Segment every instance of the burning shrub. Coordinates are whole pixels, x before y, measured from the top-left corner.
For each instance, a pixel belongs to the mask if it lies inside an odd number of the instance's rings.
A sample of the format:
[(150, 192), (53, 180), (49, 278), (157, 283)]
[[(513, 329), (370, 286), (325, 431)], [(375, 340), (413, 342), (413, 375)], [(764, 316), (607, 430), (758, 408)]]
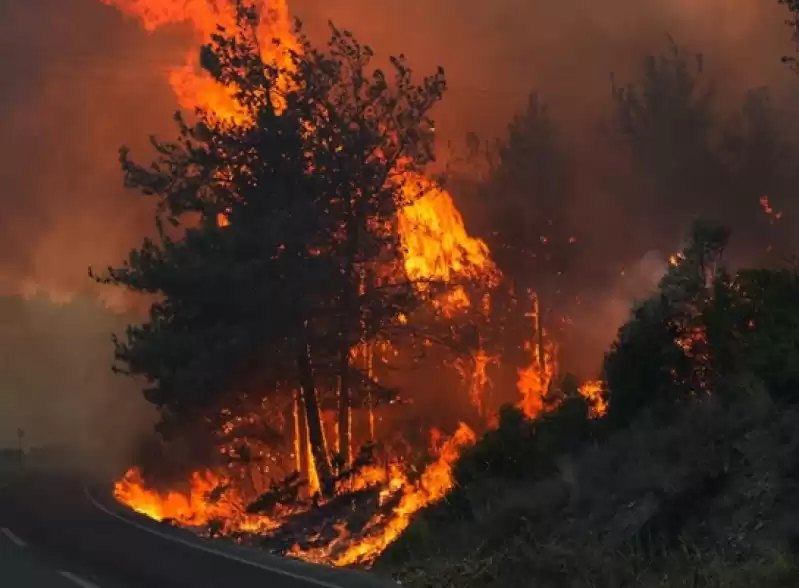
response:
[(707, 320), (720, 299), (718, 291), (726, 292), (725, 274), (719, 266), (729, 232), (723, 227), (697, 221), (692, 229), (683, 252), (673, 257), (666, 275), (660, 281), (657, 292), (633, 309), (631, 319), (619, 329), (618, 335), (605, 359), (604, 372), (610, 391), (609, 418), (619, 424), (628, 423), (638, 412), (647, 407), (669, 412), (674, 404), (708, 392), (716, 375), (714, 349), (709, 348), (722, 337), (709, 341)]
[(617, 425), (625, 425), (642, 409), (649, 409), (662, 416), (673, 416), (678, 404), (709, 394), (721, 394), (732, 388), (726, 383), (748, 372), (761, 379), (775, 399), (792, 400), (799, 384), (799, 313), (795, 304), (799, 297), (799, 276), (795, 269), (771, 269), (741, 270), (731, 276), (719, 263), (729, 232), (725, 228), (696, 222), (685, 250), (672, 259), (671, 267), (653, 296), (635, 308), (631, 319), (619, 330), (619, 334), (605, 360), (605, 373), (610, 390), (610, 418)]

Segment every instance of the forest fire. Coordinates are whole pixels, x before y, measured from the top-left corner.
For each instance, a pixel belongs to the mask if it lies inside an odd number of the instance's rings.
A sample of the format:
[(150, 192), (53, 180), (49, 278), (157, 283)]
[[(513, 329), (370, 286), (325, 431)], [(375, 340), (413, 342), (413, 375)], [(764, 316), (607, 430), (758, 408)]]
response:
[[(439, 447), (431, 447), (432, 462), (414, 474), (404, 461), (392, 455), (382, 455), (378, 465), (367, 465), (342, 474), (333, 496), (321, 497), (319, 458), (311, 450), (311, 424), (301, 407), (315, 401), (313, 395), (294, 394), (290, 410), (294, 453), (285, 459), (308, 476), (307, 498), (313, 499), (267, 516), (254, 507), (264, 494), (282, 489), (252, 480), (246, 484), (224, 467), (194, 471), (186, 483), (163, 492), (150, 487), (139, 469), (131, 468), (114, 488), (118, 501), (147, 516), (216, 534), (232, 535), (277, 533), (289, 519), (322, 504), (332, 504), (338, 496), (379, 488), (374, 514), (363, 527), (353, 533), (342, 520), (335, 525), (336, 536), (320, 547), (293, 545), (286, 552), (297, 557), (340, 565), (369, 564), (400, 535), (418, 510), (443, 498), (454, 485), (452, 467), (463, 447), (474, 443), (477, 434), (464, 423)], [(402, 245), (405, 274), (419, 288), (436, 281), (454, 286), (434, 304), (446, 316), (473, 305), (465, 289), (458, 285), (460, 279), (476, 281), (495, 287), (500, 275), (484, 242), (470, 236), (450, 194), (431, 180), (415, 172), (405, 172), (401, 187), (408, 204), (398, 212), (397, 228)], [(190, 23), (203, 43), (220, 27), (236, 27), (235, 3), (201, 0), (177, 2), (166, 0), (102, 0), (141, 20), (148, 31), (169, 23)], [(223, 87), (197, 68), (194, 49), (187, 64), (171, 72), (168, 78), (182, 108), (189, 110), (201, 109), (235, 125), (248, 125), (250, 121), (234, 97), (235, 87)], [(533, 295), (535, 324), (528, 348), (533, 358), (529, 367), (519, 371), (520, 409), (531, 419), (549, 408), (544, 403), (556, 374), (555, 347), (544, 338), (537, 298)], [(293, 32), (285, 0), (262, 0), (258, 36), (279, 41), (261, 50), (264, 62), (276, 62), (285, 72), (294, 66), (287, 50), (298, 51), (300, 46)], [(487, 367), (497, 361), (480, 347), (473, 355), (471, 370), (460, 364), (461, 375), (471, 371), (469, 398), (488, 423), (494, 422), (483, 404), (482, 390), (488, 382)], [(368, 341), (351, 349), (352, 361), (360, 362), (371, 377), (375, 353)], [(590, 383), (579, 390), (590, 402), (594, 417), (605, 411), (599, 384)], [(340, 420), (326, 418), (332, 411), (321, 410), (323, 430), (315, 433), (324, 441), (326, 427), (339, 439)], [(239, 467), (251, 458), (263, 458), (261, 453), (248, 449), (224, 448), (225, 456), (239, 455)], [(369, 434), (362, 437), (374, 442), (374, 414), (371, 396), (368, 402)], [(217, 214), (218, 227), (231, 225), (227, 213)], [(490, 301), (484, 294), (480, 311), (488, 316)], [(278, 88), (287, 81), (277, 80)]]
[[(327, 562), (340, 566), (370, 563), (407, 528), (414, 513), (444, 497), (453, 486), (452, 466), (459, 456), (462, 448), (475, 442), (476, 434), (462, 422), (454, 435), (445, 441), (437, 451), (437, 457), (421, 474), (416, 482), (410, 482), (403, 471), (395, 465), (388, 468), (364, 467), (346, 487), (351, 492), (378, 485), (382, 487), (381, 500), (395, 499), (396, 505), (388, 512), (375, 515), (361, 531), (359, 540), (346, 542), (346, 525), (339, 523), (337, 540), (322, 548), (304, 551), (296, 545), (287, 553), (310, 561)], [(247, 501), (238, 491), (230, 479), (224, 479), (209, 471), (192, 473), (186, 490), (172, 490), (161, 492), (147, 487), (138, 468), (131, 468), (115, 485), (114, 493), (117, 500), (139, 513), (159, 521), (172, 521), (183, 526), (200, 529), (214, 527), (214, 534), (256, 533), (267, 534), (281, 526), (281, 519), (246, 513)], [(334, 548), (340, 545), (344, 548), (334, 552)]]

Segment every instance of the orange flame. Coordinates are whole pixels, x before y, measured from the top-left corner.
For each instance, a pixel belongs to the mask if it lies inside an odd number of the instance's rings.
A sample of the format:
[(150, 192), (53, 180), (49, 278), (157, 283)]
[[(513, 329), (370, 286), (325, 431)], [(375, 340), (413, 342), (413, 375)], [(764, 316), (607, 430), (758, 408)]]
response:
[(456, 207), (450, 194), (424, 177), (407, 177), (403, 186), (404, 195), (410, 204), (402, 209), (399, 219), (399, 230), (405, 250), (405, 268), (411, 280), (434, 280), (449, 282), (458, 277), (480, 279), (496, 271), (486, 244), (481, 240), (468, 236), (463, 219)]
[(528, 367), (523, 368), (518, 371), (517, 387), (522, 397), (518, 405), (527, 418), (534, 418), (543, 412), (546, 408), (546, 396), (549, 390), (557, 368), (554, 345), (547, 340), (542, 346), (542, 353), (540, 358), (535, 358)]
[(486, 416), (486, 408), (484, 402), (484, 394), (490, 383), (488, 372), (488, 367), (495, 364), (499, 361), (499, 356), (490, 356), (482, 349), (478, 349), (472, 356), (469, 361), (459, 359), (455, 364), (455, 367), (458, 371), (462, 379), (468, 384), (470, 400), (481, 416)]
[[(208, 43), (220, 26), (231, 31), (236, 28), (236, 8), (233, 0), (100, 0), (106, 4), (115, 6), (125, 14), (138, 18), (144, 28), (150, 32), (168, 24), (189, 24), (194, 30), (200, 43)], [(189, 111), (199, 108), (220, 118), (239, 123), (247, 123), (247, 115), (234, 96), (237, 88), (221, 86), (206, 72), (199, 67), (197, 49), (193, 47), (188, 52), (186, 63), (169, 71), (169, 81), (181, 107)], [(266, 63), (274, 63), (286, 68), (293, 66), (290, 51), (299, 51), (299, 44), (294, 34), (286, 0), (259, 0), (260, 20), (257, 25), (257, 34), (259, 39), (276, 41), (276, 43), (265, 42), (261, 44), (262, 57)], [(278, 89), (286, 86), (278, 80)]]
[(603, 382), (596, 380), (592, 380), (584, 383), (578, 390), (580, 394), (588, 401), (590, 409), (589, 417), (593, 418), (601, 418), (607, 414), (608, 405), (605, 394), (605, 388)]
[[(135, 511), (158, 521), (173, 520), (182, 525), (193, 527), (202, 527), (214, 521), (222, 523), (225, 531), (230, 532), (237, 530), (255, 532), (265, 531), (276, 526), (276, 522), (264, 516), (247, 514), (244, 510), (244, 501), (233, 486), (229, 486), (229, 481), (216, 475), (209, 471), (195, 472), (191, 475), (187, 490), (182, 492), (174, 490), (163, 493), (147, 488), (139, 468), (132, 468), (115, 484), (114, 495), (119, 502), (128, 506)], [(215, 500), (214, 493), (219, 495)]]
[[(399, 220), (399, 230), (405, 250), (405, 269), (411, 279), (417, 281), (435, 280), (449, 282), (455, 277), (476, 278), (495, 274), (496, 270), (485, 243), (468, 235), (464, 222), (449, 193), (427, 178), (409, 173), (403, 177), (402, 195), (410, 204), (402, 210)], [(138, 17), (146, 30), (152, 31), (169, 23), (188, 23), (194, 28), (200, 42), (208, 42), (219, 26), (233, 30), (236, 25), (235, 6), (233, 0), (100, 0), (107, 4), (116, 6), (126, 14)], [(247, 116), (233, 97), (235, 89), (221, 86), (197, 66), (197, 50), (192, 48), (187, 64), (172, 71), (169, 80), (181, 106), (189, 111), (200, 108), (222, 119), (228, 119), (240, 124), (248, 122)], [(294, 33), (286, 0), (258, 0), (260, 19), (257, 29), (258, 38), (264, 40), (274, 39), (275, 43), (262, 43), (261, 48), (264, 62), (278, 64), (285, 72), (293, 69), (290, 52), (302, 49)], [(463, 306), (465, 293), (454, 295), (452, 307)], [(217, 220), (221, 227), (230, 223), (223, 213)], [(278, 87), (287, 87), (287, 81), (277, 80)]]
[(397, 506), (388, 517), (378, 517), (370, 522), (365, 529), (366, 534), (365, 538), (348, 546), (346, 550), (332, 560), (335, 565), (344, 566), (356, 563), (365, 564), (371, 562), (408, 527), (414, 514), (421, 509), (443, 498), (454, 486), (452, 466), (459, 456), (462, 448), (475, 442), (477, 435), (466, 425), (461, 423), (457, 431), (443, 446), (437, 460), (425, 469), (417, 483), (412, 485), (402, 484), (402, 495)]

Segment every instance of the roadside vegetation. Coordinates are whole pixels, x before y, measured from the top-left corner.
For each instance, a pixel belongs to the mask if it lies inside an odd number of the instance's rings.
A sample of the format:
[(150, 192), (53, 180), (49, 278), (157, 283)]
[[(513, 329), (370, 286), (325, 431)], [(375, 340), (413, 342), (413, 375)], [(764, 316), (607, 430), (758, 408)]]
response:
[(537, 420), (529, 420), (512, 407), (503, 411), (499, 426), (462, 455), (455, 468), (459, 487), (443, 502), (421, 513), (402, 537), (383, 554), (376, 567), (414, 586), (739, 586), (794, 586), (799, 572), (797, 502), (799, 494), (799, 410), (795, 405), (799, 357), (799, 273), (796, 268), (725, 270), (721, 257), (729, 233), (721, 227), (697, 222), (683, 252), (677, 256), (654, 294), (636, 306), (604, 360), (610, 410), (604, 418), (592, 420), (579, 397)]

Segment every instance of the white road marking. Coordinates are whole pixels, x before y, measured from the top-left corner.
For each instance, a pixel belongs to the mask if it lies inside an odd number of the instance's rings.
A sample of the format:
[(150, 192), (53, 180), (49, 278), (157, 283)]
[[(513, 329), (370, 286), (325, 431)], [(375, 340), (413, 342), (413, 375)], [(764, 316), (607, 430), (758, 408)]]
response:
[(25, 547), (28, 545), (10, 530), (7, 528), (3, 527), (0, 528), (0, 532), (4, 535), (13, 543), (18, 547)]
[(243, 558), (233, 554), (217, 550), (202, 544), (194, 543), (159, 531), (146, 526), (114, 512), (102, 505), (91, 495), (88, 486), (84, 486), (85, 495), (94, 506), (108, 515), (146, 532), (160, 537), (169, 541), (175, 542), (198, 550), (279, 575), (301, 581), (322, 588), (344, 588), (343, 586), (285, 570)]
[(58, 572), (61, 576), (71, 581), (82, 588), (98, 588), (95, 584), (91, 583), (76, 575), (70, 572), (62, 570)]

